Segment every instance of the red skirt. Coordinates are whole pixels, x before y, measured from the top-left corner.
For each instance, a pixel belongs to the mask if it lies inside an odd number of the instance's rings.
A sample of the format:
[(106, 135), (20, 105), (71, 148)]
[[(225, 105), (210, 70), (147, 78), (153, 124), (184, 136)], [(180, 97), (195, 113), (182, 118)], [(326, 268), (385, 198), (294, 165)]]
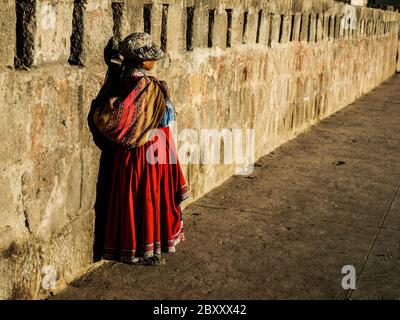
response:
[(180, 204), (189, 197), (189, 191), (179, 163), (175, 146), (169, 128), (160, 128), (159, 134), (142, 146), (129, 149), (119, 145), (116, 148), (113, 164), (112, 184), (105, 231), (104, 259), (130, 261), (139, 257), (151, 257), (162, 252), (175, 252), (175, 247), (183, 238), (184, 233), (183, 228), (182, 214)]

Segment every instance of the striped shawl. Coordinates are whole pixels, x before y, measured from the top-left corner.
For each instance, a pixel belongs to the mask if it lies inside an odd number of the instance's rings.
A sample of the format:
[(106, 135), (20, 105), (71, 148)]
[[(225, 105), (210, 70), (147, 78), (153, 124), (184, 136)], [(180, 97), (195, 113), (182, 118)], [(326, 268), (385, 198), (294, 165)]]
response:
[(93, 114), (94, 123), (101, 133), (112, 141), (130, 148), (136, 147), (144, 144), (150, 140), (150, 130), (157, 128), (161, 120), (166, 109), (166, 104), (163, 93), (158, 85), (156, 80), (139, 72), (137, 72), (123, 78), (120, 88), (118, 88), (118, 98), (113, 104), (109, 99), (105, 99), (96, 108)]

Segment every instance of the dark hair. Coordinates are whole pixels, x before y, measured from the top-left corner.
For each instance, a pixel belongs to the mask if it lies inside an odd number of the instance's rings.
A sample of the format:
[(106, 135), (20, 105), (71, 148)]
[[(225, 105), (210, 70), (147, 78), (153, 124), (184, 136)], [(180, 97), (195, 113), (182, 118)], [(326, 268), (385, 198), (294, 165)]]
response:
[(125, 59), (122, 61), (121, 68), (122, 72), (123, 72), (130, 69), (137, 67), (142, 67), (142, 61), (130, 59)]

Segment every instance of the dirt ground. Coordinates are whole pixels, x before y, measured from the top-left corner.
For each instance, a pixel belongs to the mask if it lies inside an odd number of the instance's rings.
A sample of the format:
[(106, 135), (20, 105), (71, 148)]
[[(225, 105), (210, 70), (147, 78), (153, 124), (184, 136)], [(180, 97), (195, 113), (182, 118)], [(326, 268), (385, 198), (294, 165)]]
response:
[[(364, 97), (258, 161), (253, 174), (248, 177), (234, 177), (187, 208), (184, 214), (188, 240), (178, 245), (176, 253), (166, 255), (167, 265), (155, 267), (134, 266), (113, 262), (106, 262), (74, 282), (51, 299), (347, 299), (400, 299), (400, 75), (397, 75)], [(355, 291), (342, 289), (342, 268), (345, 264), (355, 266), (357, 280)]]

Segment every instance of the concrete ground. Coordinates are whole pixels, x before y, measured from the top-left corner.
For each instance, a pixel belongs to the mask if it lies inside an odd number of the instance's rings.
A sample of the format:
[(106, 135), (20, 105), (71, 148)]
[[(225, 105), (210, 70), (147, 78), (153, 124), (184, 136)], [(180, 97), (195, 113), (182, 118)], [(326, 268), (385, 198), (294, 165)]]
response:
[[(347, 299), (400, 299), (400, 75), (397, 75), (364, 97), (258, 161), (251, 177), (234, 177), (187, 208), (184, 213), (187, 230), (187, 241), (179, 245), (175, 254), (166, 255), (167, 265), (155, 267), (133, 266), (108, 261), (79, 279), (51, 299)], [(342, 289), (342, 268), (346, 265), (354, 265), (357, 277), (356, 290), (349, 292)]]

